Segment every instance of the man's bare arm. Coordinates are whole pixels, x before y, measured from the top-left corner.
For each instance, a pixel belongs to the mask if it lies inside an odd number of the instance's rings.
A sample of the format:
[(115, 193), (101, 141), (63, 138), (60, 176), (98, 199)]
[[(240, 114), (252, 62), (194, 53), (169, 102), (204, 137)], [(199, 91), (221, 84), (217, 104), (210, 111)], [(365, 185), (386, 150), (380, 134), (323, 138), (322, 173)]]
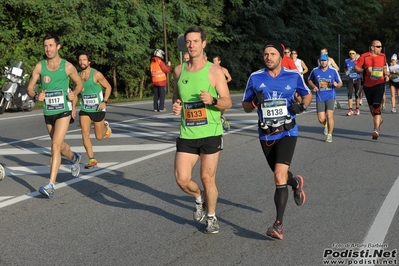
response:
[(31, 75), (28, 85), (27, 90), (27, 94), (28, 92), (29, 97), (34, 98), (35, 94), (36, 94), (34, 90), (35, 85), (40, 78), (41, 72), (41, 64), (40, 62), (36, 64)]

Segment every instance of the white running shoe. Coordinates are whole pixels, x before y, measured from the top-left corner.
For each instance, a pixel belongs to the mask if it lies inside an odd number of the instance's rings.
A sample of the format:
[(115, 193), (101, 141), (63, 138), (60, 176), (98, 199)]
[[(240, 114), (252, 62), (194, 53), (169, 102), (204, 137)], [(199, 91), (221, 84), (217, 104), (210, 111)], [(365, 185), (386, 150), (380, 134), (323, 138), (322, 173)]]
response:
[(77, 153), (74, 152), (75, 160), (73, 163), (71, 160), (70, 164), (71, 162), (71, 168), (70, 166), (72, 176), (75, 177), (77, 177), (79, 175), (80, 171), (80, 162), (82, 157), (81, 154)]
[(5, 175), (5, 171), (4, 167), (0, 164), (0, 181), (4, 179)]

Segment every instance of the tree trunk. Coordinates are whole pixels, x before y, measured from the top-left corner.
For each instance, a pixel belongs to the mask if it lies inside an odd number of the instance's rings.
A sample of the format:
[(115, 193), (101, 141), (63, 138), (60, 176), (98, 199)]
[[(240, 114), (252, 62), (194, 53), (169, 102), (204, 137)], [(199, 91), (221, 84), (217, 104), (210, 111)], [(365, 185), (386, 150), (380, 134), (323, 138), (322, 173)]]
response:
[(114, 97), (114, 98), (118, 98), (117, 83), (116, 71), (116, 67), (114, 67), (113, 70), (113, 86), (114, 84), (112, 93)]
[(144, 83), (145, 85), (146, 76), (143, 76), (140, 83), (140, 87), (139, 96), (141, 100), (143, 97)]

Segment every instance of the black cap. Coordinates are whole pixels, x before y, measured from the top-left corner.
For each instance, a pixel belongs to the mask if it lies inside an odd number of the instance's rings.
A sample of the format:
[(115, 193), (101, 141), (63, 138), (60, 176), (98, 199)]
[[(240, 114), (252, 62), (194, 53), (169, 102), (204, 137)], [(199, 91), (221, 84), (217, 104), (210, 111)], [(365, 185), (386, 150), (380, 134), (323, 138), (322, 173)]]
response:
[(281, 58), (284, 56), (284, 50), (283, 46), (279, 41), (275, 40), (270, 40), (272, 41), (268, 41), (264, 47), (263, 50), (268, 47), (272, 47), (276, 49), (280, 54)]

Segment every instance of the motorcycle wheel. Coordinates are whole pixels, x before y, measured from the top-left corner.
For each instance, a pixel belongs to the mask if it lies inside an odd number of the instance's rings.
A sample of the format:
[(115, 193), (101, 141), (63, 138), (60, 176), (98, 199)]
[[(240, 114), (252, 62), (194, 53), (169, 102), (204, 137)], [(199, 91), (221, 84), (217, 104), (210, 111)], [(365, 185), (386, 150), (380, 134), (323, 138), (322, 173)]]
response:
[(8, 101), (4, 99), (3, 104), (0, 108), (0, 114), (3, 114), (5, 112), (6, 108), (8, 105), (9, 101)]

